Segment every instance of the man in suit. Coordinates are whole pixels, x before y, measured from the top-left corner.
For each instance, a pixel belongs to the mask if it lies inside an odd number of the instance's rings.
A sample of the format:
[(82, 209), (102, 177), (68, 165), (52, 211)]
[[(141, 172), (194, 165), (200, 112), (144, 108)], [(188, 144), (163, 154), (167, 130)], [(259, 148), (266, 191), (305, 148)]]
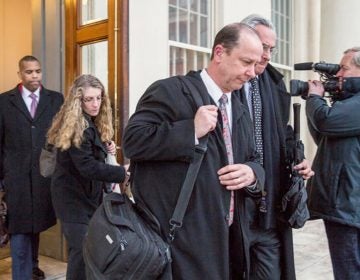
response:
[[(276, 34), (272, 23), (261, 16), (253, 14), (242, 20), (242, 23), (249, 25), (257, 31), (263, 46), (261, 61), (257, 64), (255, 69), (256, 77), (251, 80), (237, 93), (249, 111), (254, 125), (254, 136), (256, 140), (256, 148), (261, 157), (261, 161), (266, 173), (266, 179), (264, 189), (259, 191), (262, 209), (252, 200), (248, 200), (245, 208), (246, 212), (247, 227), (245, 229), (246, 240), (244, 244), (247, 268), (241, 268), (248, 271), (251, 279), (295, 279), (295, 271), (294, 266), (291, 228), (284, 223), (279, 221), (281, 216), (280, 209), (282, 196), (286, 193), (289, 184), (290, 168), (292, 149), (291, 143), (292, 137), (292, 128), (288, 126), (291, 97), (287, 92), (283, 79), (283, 75), (279, 72), (269, 63), (271, 56), (275, 54)], [(305, 160), (295, 167), (305, 180), (309, 178), (315, 173), (311, 170), (309, 161)], [(260, 107), (255, 106), (256, 97), (253, 95), (255, 86), (258, 90)], [(261, 139), (256, 139), (257, 135)]]
[(171, 266), (173, 279), (200, 279), (204, 277), (208, 279), (241, 279), (242, 275), (231, 275), (229, 266), (238, 261), (229, 257), (232, 250), (242, 250), (233, 245), (233, 237), (240, 239), (236, 232), (241, 230), (240, 219), (232, 219), (242, 213), (232, 213), (233, 209), (240, 209), (237, 204), (242, 202), (248, 191), (265, 181), (263, 170), (256, 160), (250, 117), (246, 109), (231, 92), (241, 87), (246, 81), (255, 76), (254, 68), (262, 52), (262, 45), (255, 31), (247, 26), (239, 23), (234, 23), (226, 26), (219, 31), (214, 41), (211, 58), (207, 68), (196, 72), (190, 72), (186, 77), (198, 91), (204, 100), (209, 99), (211, 104), (196, 107), (191, 96), (197, 94), (183, 86), (178, 77), (173, 77), (155, 82), (146, 91), (139, 101), (135, 112), (130, 119), (124, 133), (124, 154), (132, 160), (133, 184), (133, 192), (136, 201), (142, 201), (159, 220), (164, 236), (169, 236), (169, 221), (174, 210), (181, 186), (188, 168), (194, 157), (196, 145), (199, 139), (207, 135), (208, 139), (207, 151), (201, 164), (181, 228), (177, 231), (171, 246), (172, 260)]
[(56, 224), (56, 220), (51, 202), (50, 191), (50, 179), (42, 177), (39, 172), (39, 158), (41, 150), (45, 143), (47, 131), (51, 124), (53, 118), (63, 103), (63, 97), (61, 93), (48, 90), (41, 84), (42, 74), (40, 62), (34, 56), (25, 56), (19, 62), (19, 68), (18, 75), (21, 81), (15, 88), (0, 95), (0, 181), (5, 190), (8, 209), (8, 228), (10, 235), (10, 246), (12, 261), (12, 276), (14, 280), (23, 279), (45, 279), (44, 273), (38, 266), (39, 233)]

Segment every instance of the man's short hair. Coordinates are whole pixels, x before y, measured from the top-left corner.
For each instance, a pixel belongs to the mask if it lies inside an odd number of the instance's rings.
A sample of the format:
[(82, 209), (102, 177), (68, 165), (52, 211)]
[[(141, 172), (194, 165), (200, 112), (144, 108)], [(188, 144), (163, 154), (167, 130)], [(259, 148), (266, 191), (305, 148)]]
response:
[(18, 62), (19, 69), (21, 69), (23, 62), (28, 62), (35, 61), (39, 63), (40, 64), (39, 60), (35, 57), (31, 55), (27, 55), (23, 57), (19, 60), (19, 64)]
[(248, 32), (252, 33), (256, 36), (258, 36), (257, 31), (250, 26), (242, 23), (233, 23), (225, 26), (218, 32), (214, 40), (214, 42), (212, 50), (211, 59), (213, 59), (214, 55), (215, 47), (219, 44), (223, 46), (226, 52), (226, 53), (230, 53), (235, 47), (239, 45), (241, 33), (244, 32)]
[(274, 27), (271, 21), (265, 18), (260, 15), (256, 14), (251, 14), (245, 18), (241, 21), (241, 23), (246, 24), (254, 28), (258, 25), (263, 25), (273, 30), (274, 30)]
[(348, 49), (343, 53), (346, 54), (350, 52), (354, 52), (354, 57), (353, 55), (352, 61), (356, 66), (360, 68), (360, 47), (353, 47)]

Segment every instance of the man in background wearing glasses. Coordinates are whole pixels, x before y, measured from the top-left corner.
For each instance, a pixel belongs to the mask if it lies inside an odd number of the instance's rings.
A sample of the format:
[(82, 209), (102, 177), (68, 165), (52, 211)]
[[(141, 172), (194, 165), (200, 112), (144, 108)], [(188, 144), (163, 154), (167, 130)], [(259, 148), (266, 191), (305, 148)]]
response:
[[(290, 96), (287, 92), (283, 79), (283, 75), (274, 68), (269, 62), (271, 58), (276, 52), (276, 35), (272, 22), (258, 15), (250, 15), (241, 21), (256, 30), (263, 45), (263, 53), (260, 61), (255, 68), (256, 77), (245, 84), (239, 92), (239, 96), (242, 102), (247, 105), (254, 125), (254, 137), (257, 151), (260, 155), (261, 161), (266, 173), (265, 186), (263, 190), (255, 190), (252, 198), (247, 199), (245, 207), (247, 221), (243, 224), (249, 225), (244, 230), (244, 244), (245, 264), (238, 266), (234, 265), (233, 269), (241, 269), (248, 272), (251, 279), (295, 279), (295, 274), (292, 241), (292, 232), (290, 227), (283, 223), (279, 223), (281, 199), (289, 184), (290, 167), (288, 167), (289, 159), (287, 148), (287, 141), (292, 135), (292, 129), (288, 126), (290, 106)], [(309, 162), (305, 160), (295, 167), (306, 180), (313, 175)]]

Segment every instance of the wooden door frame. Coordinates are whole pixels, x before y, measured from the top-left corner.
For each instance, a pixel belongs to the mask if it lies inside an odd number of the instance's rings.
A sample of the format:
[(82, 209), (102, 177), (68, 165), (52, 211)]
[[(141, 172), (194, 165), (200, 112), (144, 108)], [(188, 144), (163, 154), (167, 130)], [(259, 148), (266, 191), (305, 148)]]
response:
[[(65, 89), (69, 88), (76, 76), (80, 75), (80, 49), (81, 45), (106, 39), (108, 40), (108, 90), (113, 109), (115, 133), (115, 141), (118, 146), (122, 148), (122, 138), (121, 136), (129, 117), (129, 46), (129, 0), (108, 0), (108, 19), (106, 20), (87, 25), (84, 27), (78, 25), (77, 16), (77, 0), (65, 0), (65, 83)], [(119, 162), (124, 163), (124, 158), (121, 149), (118, 155)], [(66, 89), (65, 94), (68, 94)]]

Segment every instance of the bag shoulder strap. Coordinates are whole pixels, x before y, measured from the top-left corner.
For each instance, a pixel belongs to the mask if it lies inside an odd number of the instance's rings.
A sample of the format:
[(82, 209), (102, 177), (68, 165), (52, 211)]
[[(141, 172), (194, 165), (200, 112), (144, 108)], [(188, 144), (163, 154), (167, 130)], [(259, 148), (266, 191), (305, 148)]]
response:
[[(169, 242), (173, 241), (175, 234), (176, 229), (182, 227), (183, 220), (191, 195), (202, 161), (207, 149), (208, 135), (207, 135), (199, 139), (199, 144), (195, 148), (195, 154), (194, 159), (191, 164), (190, 164), (178, 198), (177, 203), (172, 216), (169, 222), (170, 223)], [(195, 85), (191, 82), (187, 76), (177, 76), (183, 85), (183, 89), (188, 91), (195, 103), (197, 108), (206, 104), (210, 104), (210, 100), (208, 96), (203, 96)]]
[(197, 79), (188, 75), (184, 76), (180, 75), (176, 77), (181, 81), (183, 87), (183, 91), (189, 94), (193, 100), (197, 108), (204, 105), (207, 105), (211, 104), (209, 94), (202, 94), (197, 85), (193, 84)]

